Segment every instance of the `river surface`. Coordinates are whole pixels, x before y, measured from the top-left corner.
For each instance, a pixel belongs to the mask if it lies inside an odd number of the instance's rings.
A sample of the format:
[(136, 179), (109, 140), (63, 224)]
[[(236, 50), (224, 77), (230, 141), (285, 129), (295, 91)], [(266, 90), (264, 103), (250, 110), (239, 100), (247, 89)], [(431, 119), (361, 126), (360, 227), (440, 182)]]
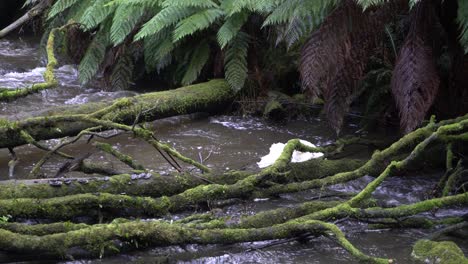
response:
[[(159, 139), (170, 144), (182, 153), (195, 159), (205, 159), (208, 166), (222, 170), (241, 169), (257, 169), (256, 164), (262, 156), (268, 153), (270, 145), (277, 142), (284, 142), (293, 138), (302, 138), (320, 146), (331, 142), (336, 138), (321, 118), (291, 121), (282, 125), (268, 123), (258, 118), (243, 118), (235, 116), (218, 116), (210, 117), (200, 114), (187, 116), (170, 118), (157, 121), (151, 124)], [(275, 246), (266, 246), (279, 241), (272, 241), (226, 245), (190, 245), (179, 247), (154, 248), (97, 260), (70, 261), (62, 263), (156, 263), (160, 262), (179, 263), (355, 263), (354, 259), (345, 251), (335, 243), (325, 238), (314, 238), (307, 242), (288, 241)], [(89, 102), (108, 101), (121, 97), (136, 95), (133, 91), (106, 92), (92, 86), (82, 86), (78, 84), (76, 66), (64, 65), (59, 67), (56, 73), (60, 83), (59, 87), (26, 97), (11, 103), (0, 103), (0, 118), (18, 120), (57, 105), (77, 105)], [(417, 240), (429, 234), (429, 230), (413, 229), (397, 229), (369, 230), (366, 224), (355, 221), (338, 223), (354, 246), (368, 254), (395, 259), (397, 263), (412, 263), (410, 257), (412, 244)], [(20, 39), (0, 39), (0, 87), (15, 89), (42, 81), (42, 74), (45, 69), (39, 51), (37, 39)], [(326, 192), (357, 192), (374, 178), (367, 176), (350, 183), (333, 186), (326, 190), (317, 190), (283, 195), (279, 198), (251, 201), (222, 208), (222, 214), (230, 215), (253, 214), (262, 211), (283, 207), (292, 207), (302, 202), (314, 199)], [(426, 198), (426, 194), (434, 185), (440, 175), (414, 175), (410, 177), (392, 177), (379, 188), (374, 195), (385, 206), (392, 206), (420, 201)], [(132, 156), (149, 169), (166, 173), (172, 170), (152, 147), (128, 135), (120, 135), (107, 141), (123, 152)], [(30, 146), (23, 146), (16, 149), (20, 160), (13, 177), (17, 179), (26, 178), (34, 163), (38, 161), (44, 153)], [(92, 152), (91, 159), (108, 163), (118, 170), (129, 170), (125, 166), (108, 156), (93, 149), (83, 140), (64, 150), (71, 153)], [(8, 171), (9, 152), (3, 148), (0, 152), (0, 180), (9, 180)], [(52, 176), (64, 161), (56, 158), (46, 164), (42, 171), (47, 176)], [(0, 262), (23, 261), (30, 263), (37, 263), (41, 261), (0, 253)], [(466, 209), (439, 210), (435, 215), (462, 215), (467, 213)], [(345, 130), (349, 133), (355, 133), (358, 128), (350, 121)], [(464, 250), (468, 249), (468, 242), (454, 239)], [(57, 144), (60, 140), (50, 140), (43, 143), (51, 146)], [(361, 149), (361, 155), (369, 155), (368, 149)], [(182, 215), (173, 215), (174, 220)]]

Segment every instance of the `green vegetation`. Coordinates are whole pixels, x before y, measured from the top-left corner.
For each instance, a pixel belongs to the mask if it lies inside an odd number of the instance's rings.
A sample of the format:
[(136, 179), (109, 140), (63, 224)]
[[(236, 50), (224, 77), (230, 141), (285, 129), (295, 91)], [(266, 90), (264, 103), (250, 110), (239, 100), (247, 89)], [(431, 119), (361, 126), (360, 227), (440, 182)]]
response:
[[(58, 85), (53, 70), (61, 63), (70, 61), (78, 65), (80, 83), (85, 84), (100, 76), (111, 90), (129, 89), (131, 83), (149, 79), (175, 89), (152, 92), (107, 103), (91, 103), (72, 108), (58, 107), (44, 114), (15, 121), (0, 119), (0, 148), (7, 148), (12, 158), (8, 166), (12, 176), (19, 160), (15, 152), (21, 145), (30, 144), (46, 153), (31, 167), (30, 180), (1, 181), (0, 186), (0, 251), (39, 254), (55, 259), (73, 259), (83, 257), (100, 257), (146, 247), (194, 244), (226, 244), (321, 235), (330, 238), (357, 260), (367, 263), (392, 263), (393, 259), (374, 256), (360, 251), (346, 237), (338, 224), (349, 219), (369, 224), (369, 228), (422, 228), (438, 230), (433, 235), (416, 243), (412, 254), (416, 260), (449, 263), (467, 263), (463, 252), (452, 242), (435, 242), (440, 236), (467, 228), (466, 216), (440, 216), (427, 214), (442, 208), (468, 207), (467, 181), (468, 101), (468, 1), (463, 0), (182, 0), (29, 0), (24, 4), (31, 9), (12, 25), (16, 27), (27, 19), (40, 17), (44, 31), (43, 40), (48, 62), (43, 83), (16, 90), (0, 89), (0, 100), (11, 100)], [(354, 102), (372, 120), (399, 115), (400, 128), (404, 134), (399, 140), (379, 148), (368, 138), (344, 137), (327, 146), (311, 147), (296, 139), (289, 140), (273, 165), (261, 170), (221, 172), (200, 160), (191, 159), (157, 138), (157, 134), (143, 124), (161, 118), (204, 111), (211, 113), (225, 110), (238, 96), (267, 97), (263, 113), (265, 117), (286, 116), (289, 110), (284, 103), (305, 105), (298, 110), (308, 112), (309, 102), (320, 102), (332, 128), (339, 134), (346, 114)], [(196, 208), (210, 208), (211, 203), (277, 197), (282, 194), (319, 189), (360, 179), (366, 176), (376, 177), (355, 193), (346, 193), (322, 200), (302, 202), (295, 207), (264, 211), (255, 215), (221, 216), (212, 211), (184, 216), (180, 219), (139, 220), (150, 217), (162, 217)], [(444, 174), (423, 200), (392, 207), (383, 207), (372, 195), (390, 177), (422, 169), (443, 170)], [(114, 130), (147, 144), (176, 170), (172, 175), (154, 173), (128, 155), (114, 148), (102, 132)], [(110, 155), (127, 166), (128, 170), (120, 172), (86, 160), (91, 154), (77, 153), (77, 157), (61, 152), (82, 139), (87, 139), (89, 146)], [(356, 144), (367, 145), (375, 152), (362, 159), (338, 158), (347, 147)], [(39, 179), (44, 165), (54, 157), (68, 159), (53, 179)], [(324, 152), (324, 157), (303, 163), (291, 164), (294, 151)], [(48, 224), (26, 225), (19, 221), (41, 219)], [(94, 176), (65, 178), (73, 170)], [(49, 147), (41, 140), (67, 138)], [(425, 123), (426, 117), (434, 113), (443, 118), (436, 122), (434, 115)], [(0, 38), (11, 31), (11, 27), (0, 31)], [(293, 98), (280, 93), (291, 94), (304, 91)]]
[[(79, 62), (80, 79), (84, 84), (100, 73), (104, 74), (110, 89), (126, 89), (132, 81), (145, 75), (152, 76), (173, 85), (187, 85), (197, 81), (224, 76), (233, 90), (238, 91), (247, 86), (261, 94), (270, 89), (292, 90), (299, 82), (298, 71), (302, 81), (301, 88), (314, 99), (323, 98), (325, 102), (324, 109), (333, 128), (339, 133), (345, 114), (356, 97), (368, 100), (366, 114), (378, 119), (394, 106), (388, 96), (392, 93), (401, 118), (401, 128), (406, 133), (421, 125), (431, 107), (447, 100), (446, 96), (460, 96), (436, 114), (452, 117), (467, 112), (465, 85), (463, 68), (464, 50), (468, 50), (468, 10), (466, 1), (412, 1), (354, 0), (262, 0), (258, 1), (242, 0), (165, 0), (88, 0), (84, 1), (58, 0), (48, 10), (45, 20), (48, 29), (74, 22), (80, 30), (88, 33), (88, 38), (77, 39), (72, 32), (68, 38), (80, 43), (69, 43), (69, 54)], [(82, 54), (76, 54), (78, 45), (88, 47)], [(441, 40), (436, 43), (430, 40), (435, 37)]]

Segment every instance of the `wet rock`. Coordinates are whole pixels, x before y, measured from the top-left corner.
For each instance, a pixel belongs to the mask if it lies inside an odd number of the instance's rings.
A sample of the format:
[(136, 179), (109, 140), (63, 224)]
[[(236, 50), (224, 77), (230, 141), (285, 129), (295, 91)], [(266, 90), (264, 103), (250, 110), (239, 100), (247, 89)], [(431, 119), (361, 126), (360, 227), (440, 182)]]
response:
[(50, 180), (49, 183), (50, 186), (55, 187), (61, 187), (63, 184), (63, 182), (58, 180)]
[(78, 183), (83, 184), (87, 184), (90, 182), (86, 179), (78, 179)]
[(70, 185), (72, 182), (72, 180), (68, 179), (63, 182), (63, 183), (67, 185)]
[(412, 257), (417, 261), (424, 263), (429, 263), (434, 264), (438, 263), (451, 264), (464, 264), (468, 263), (468, 259), (464, 255), (462, 251), (454, 242), (450, 241), (445, 241), (437, 242), (423, 239), (418, 241), (417, 241), (413, 248)]

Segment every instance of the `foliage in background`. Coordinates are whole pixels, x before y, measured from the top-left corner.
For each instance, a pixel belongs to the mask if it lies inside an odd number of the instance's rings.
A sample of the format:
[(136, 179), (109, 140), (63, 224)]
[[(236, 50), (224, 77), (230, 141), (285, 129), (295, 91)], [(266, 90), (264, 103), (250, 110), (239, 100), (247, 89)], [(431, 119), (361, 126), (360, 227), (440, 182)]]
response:
[[(85, 83), (102, 73), (111, 89), (126, 89), (132, 81), (142, 74), (137, 71), (144, 68), (147, 74), (156, 75), (170, 83), (184, 85), (214, 77), (224, 77), (235, 91), (241, 90), (249, 79), (254, 80), (261, 92), (285, 79), (292, 67), (300, 71), (303, 89), (313, 97), (322, 97), (325, 102), (324, 110), (333, 128), (339, 133), (345, 115), (349, 110), (351, 103), (364, 91), (370, 94), (368, 106), (379, 105), (373, 101), (391, 91), (400, 114), (402, 131), (407, 132), (419, 126), (435, 101), (442, 85), (453, 94), (467, 95), (460, 87), (464, 83), (451, 81), (461, 77), (455, 74), (463, 64), (454, 58), (460, 55), (459, 50), (468, 51), (468, 1), (392, 0), (137, 0), (57, 0), (47, 13), (47, 23), (50, 28), (69, 23), (78, 23), (81, 30), (88, 33), (91, 39), (79, 58), (80, 81)], [(397, 55), (381, 69), (369, 68), (369, 58), (378, 54), (385, 54), (389, 49)], [(376, 87), (364, 84), (368, 76), (380, 71), (384, 72), (386, 77), (378, 79), (389, 81)], [(450, 76), (441, 76), (442, 69), (438, 64), (439, 57), (449, 56), (448, 70)], [(404, 23), (398, 32), (389, 33), (389, 24)], [(393, 38), (402, 37), (403, 41), (396, 43)], [(459, 107), (457, 111), (467, 111), (464, 105)], [(443, 19), (451, 14), (452, 20)]]

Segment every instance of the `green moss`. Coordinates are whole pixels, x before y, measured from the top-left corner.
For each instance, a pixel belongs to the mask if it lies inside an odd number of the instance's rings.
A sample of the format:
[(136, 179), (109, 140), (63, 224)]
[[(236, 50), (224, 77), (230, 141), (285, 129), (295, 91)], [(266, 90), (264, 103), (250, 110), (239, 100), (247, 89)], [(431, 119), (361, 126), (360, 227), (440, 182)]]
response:
[(452, 241), (447, 241), (437, 242), (424, 239), (416, 242), (413, 248), (412, 256), (414, 259), (424, 263), (435, 263), (452, 264), (468, 264), (468, 259), (464, 255), (460, 248)]

